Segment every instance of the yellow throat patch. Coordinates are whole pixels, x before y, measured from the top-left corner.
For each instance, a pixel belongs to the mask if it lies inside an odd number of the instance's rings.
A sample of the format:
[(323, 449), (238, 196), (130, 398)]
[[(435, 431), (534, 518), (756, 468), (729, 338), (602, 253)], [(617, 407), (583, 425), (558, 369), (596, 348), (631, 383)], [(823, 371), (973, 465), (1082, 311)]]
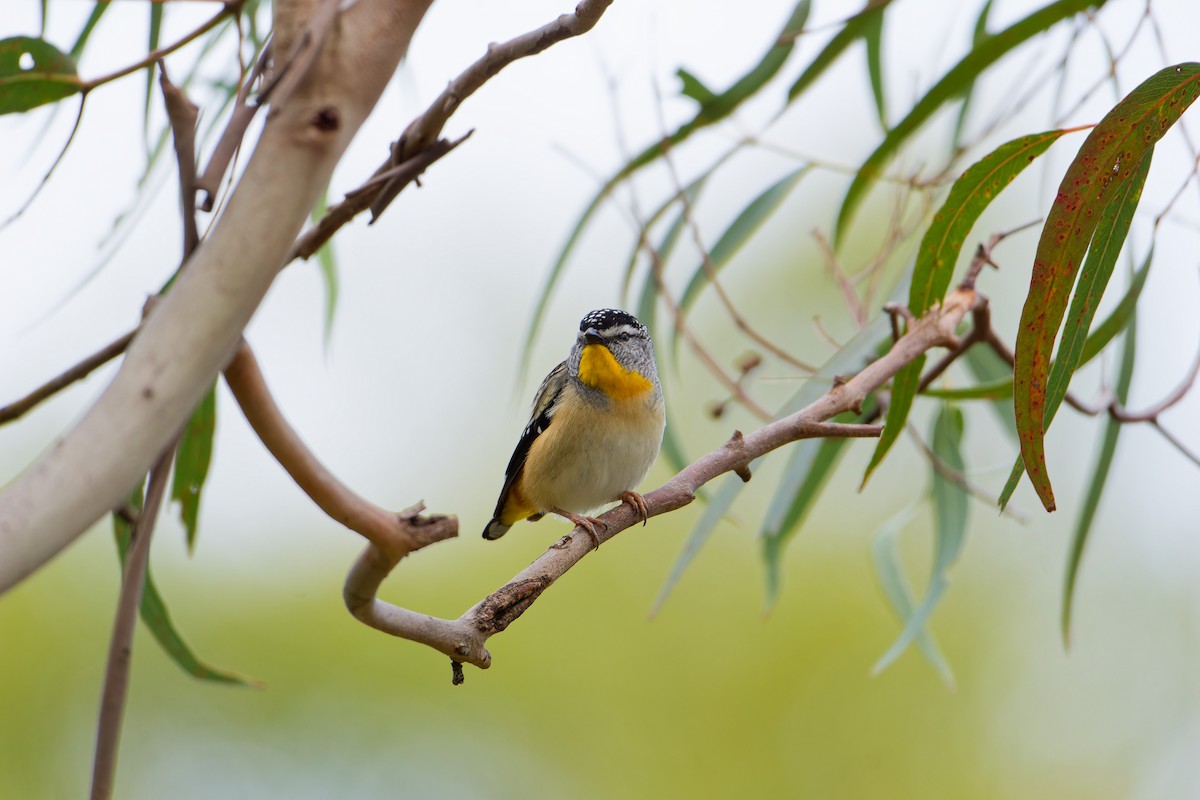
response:
[(600, 344), (589, 344), (584, 347), (580, 363), (579, 372), (580, 379), (585, 385), (602, 390), (609, 396), (618, 400), (627, 400), (640, 396), (653, 387), (652, 382), (636, 372), (627, 370), (618, 363), (608, 348)]

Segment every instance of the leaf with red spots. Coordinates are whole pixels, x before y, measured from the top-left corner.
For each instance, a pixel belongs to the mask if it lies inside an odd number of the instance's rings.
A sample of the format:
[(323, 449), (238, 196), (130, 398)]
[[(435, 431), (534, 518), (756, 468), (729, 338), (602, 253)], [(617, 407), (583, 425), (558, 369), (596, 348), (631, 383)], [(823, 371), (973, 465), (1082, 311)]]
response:
[(1162, 136), (1200, 94), (1200, 64), (1188, 63), (1166, 68), (1144, 82), (1112, 109), (1090, 134), (1064, 176), (1042, 232), (1034, 262), (1030, 288), (1021, 316), (1015, 351), (1014, 386), (1014, 410), (1024, 466), (1046, 509), (1053, 512), (1055, 503), (1045, 461), (1044, 438), (1050, 357), (1082, 259), (1109, 205), (1126, 203), (1131, 184), (1142, 174), (1141, 163)]
[[(915, 262), (908, 303), (912, 312), (918, 316), (942, 301), (949, 286), (964, 243), (980, 215), (1017, 176), (1063, 134), (1077, 129), (1048, 131), (1021, 137), (1005, 143), (968, 168), (954, 184), (923, 238)], [(920, 384), (921, 373), (925, 360), (923, 356), (900, 370), (894, 378), (884, 431), (863, 477), (861, 489), (890, 450), (904, 428)]]

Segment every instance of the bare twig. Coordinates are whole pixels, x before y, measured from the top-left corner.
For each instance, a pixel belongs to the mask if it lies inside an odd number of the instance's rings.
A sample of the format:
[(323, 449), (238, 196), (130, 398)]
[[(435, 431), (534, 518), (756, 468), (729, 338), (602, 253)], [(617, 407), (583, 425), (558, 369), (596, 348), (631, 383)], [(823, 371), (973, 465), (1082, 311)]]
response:
[[(953, 343), (956, 326), (976, 305), (978, 297), (972, 289), (959, 288), (945, 302), (914, 323), (890, 351), (847, 380), (837, 382), (824, 396), (800, 411), (744, 436), (736, 434), (724, 445), (692, 463), (664, 485), (644, 496), (650, 517), (681, 508), (693, 500), (697, 489), (722, 473), (735, 472), (748, 478), (748, 465), (753, 459), (796, 440), (820, 436), (879, 436), (880, 425), (844, 425), (826, 422), (840, 412), (859, 409), (867, 396), (887, 383), (900, 369), (931, 348)], [(344, 593), (348, 607), (356, 617), (381, 631), (428, 645), (450, 657), (455, 663), (469, 663), (481, 668), (489, 667), (492, 659), (485, 646), (487, 639), (508, 627), (556, 580), (593, 550), (593, 541), (584, 531), (578, 529), (562, 539), (513, 579), (455, 620), (438, 619), (378, 600), (378, 588), (391, 567), (385, 557), (371, 546), (362, 554), (347, 577)], [(642, 519), (624, 503), (601, 516), (606, 526), (599, 534), (600, 542), (606, 541)]]
[[(940, 476), (961, 488), (970, 495), (988, 505), (989, 509), (995, 509), (998, 505), (998, 498), (989, 494), (971, 482), (965, 474), (945, 463), (924, 440), (914, 426), (910, 423), (906, 425), (906, 430), (921, 452), (929, 462), (931, 466)], [(1002, 515), (1008, 516), (1022, 523), (1028, 523), (1028, 518), (1021, 514), (1011, 506), (1001, 508)]]
[[(446, 122), (463, 101), (509, 64), (517, 60), (540, 52), (561, 41), (585, 33), (595, 25), (613, 0), (581, 0), (573, 14), (564, 14), (544, 26), (503, 43), (489, 45), (487, 53), (454, 79), (423, 113), (410, 123), (397, 141), (393, 143), (389, 157), (352, 196), (369, 188), (369, 192), (330, 206), (316, 227), (323, 229), (323, 241), (365, 209), (372, 208), (373, 218), (377, 218), (405, 184), (414, 179), (391, 171), (403, 166), (435, 143)], [(304, 252), (312, 253), (310, 232), (305, 232), (291, 250), (294, 258)], [(377, 182), (382, 177), (387, 179), (382, 185)]]
[(228, 16), (236, 16), (240, 11), (244, 0), (225, 0), (221, 9), (214, 16), (179, 40), (167, 46), (156, 49), (137, 62), (114, 72), (91, 80), (81, 82), (80, 91), (85, 94), (98, 87), (126, 76), (160, 61), (168, 55), (191, 43), (214, 28)]
[(110, 644), (100, 707), (91, 790), (91, 800), (105, 800), (112, 797), (117, 756), (132, 655), (133, 636), (148, 563), (150, 542), (164, 494), (176, 443), (172, 443), (151, 468), (144, 506), (134, 525), (126, 558)]
[(359, 187), (348, 193), (343, 201), (331, 207), (316, 224), (307, 229), (295, 242), (287, 260), (306, 259), (312, 256), (345, 224), (355, 216), (370, 207), (380, 188), (385, 183), (394, 187), (397, 192), (415, 180), (431, 165), (469, 138), (473, 131), (469, 131), (454, 141), (439, 139), (406, 161), (375, 176)]
[(271, 49), (269, 41), (264, 47), (249, 76), (244, 79), (239, 87), (230, 117), (202, 175), (195, 182), (195, 191), (205, 193), (199, 204), (203, 211), (208, 212), (212, 210), (219, 185), (241, 145), (247, 129), (261, 106), (261, 102), (250, 102), (250, 93), (255, 83), (262, 74), (271, 56)]
[(183, 226), (183, 250), (185, 259), (194, 251), (200, 240), (196, 220), (195, 187), (196, 180), (195, 135), (199, 109), (187, 96), (185, 92), (170, 81), (164, 63), (159, 61), (160, 85), (166, 110), (172, 131), (173, 142), (178, 164), (180, 183), (181, 213)]
[(71, 132), (53, 162), (29, 197), (6, 219), (0, 222), (0, 230), (4, 229), (21, 217), (48, 184), (57, 167), (64, 159), (80, 127), (86, 101), (86, 95), (81, 93), (79, 108)]
[(84, 378), (96, 369), (124, 352), (136, 331), (131, 331), (81, 361), (20, 399), (6, 406), (0, 408), (0, 424), (7, 423), (20, 417), (42, 402), (68, 386)]

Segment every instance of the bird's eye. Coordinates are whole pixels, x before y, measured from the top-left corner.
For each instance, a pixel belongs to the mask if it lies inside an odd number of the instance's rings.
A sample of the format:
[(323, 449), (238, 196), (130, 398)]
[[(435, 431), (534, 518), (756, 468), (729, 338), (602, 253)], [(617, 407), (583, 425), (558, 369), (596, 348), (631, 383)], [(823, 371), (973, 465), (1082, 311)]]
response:
[(631, 336), (629, 332), (623, 332), (618, 335), (619, 340), (624, 341), (628, 341)]

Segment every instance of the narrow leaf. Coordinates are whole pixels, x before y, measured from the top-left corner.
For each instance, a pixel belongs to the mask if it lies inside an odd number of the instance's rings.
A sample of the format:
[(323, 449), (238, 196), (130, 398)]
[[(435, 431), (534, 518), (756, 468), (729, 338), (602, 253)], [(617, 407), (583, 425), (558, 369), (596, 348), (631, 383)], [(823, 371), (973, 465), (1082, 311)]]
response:
[[(914, 504), (884, 522), (876, 532), (872, 545), (872, 554), (877, 578), (884, 593), (903, 626), (907, 625), (914, 613), (915, 601), (904, 572), (901, 556), (898, 545), (899, 535), (915, 516), (918, 506)], [(955, 683), (953, 672), (928, 628), (923, 626), (916, 635), (915, 642), (923, 656), (942, 678), (947, 686), (953, 687)]]
[(882, 56), (883, 24), (885, 16), (882, 12), (870, 16), (864, 32), (868, 72), (877, 115), (881, 128), (885, 133), (888, 129), (888, 123), (886, 107), (885, 90), (882, 72)]
[[(317, 250), (316, 256), (322, 279), (325, 295), (323, 334), (325, 346), (327, 349), (331, 339), (339, 295), (339, 278), (335, 252), (331, 240)], [(325, 215), (327, 207), (328, 186), (321, 193), (310, 217), (315, 222)]]
[[(684, 290), (679, 302), (679, 315), (684, 317), (702, 291), (715, 277), (715, 273), (725, 267), (742, 247), (779, 207), (799, 181), (811, 170), (810, 165), (805, 165), (789, 173), (756, 196), (737, 216), (721, 234), (709, 252), (707, 261), (702, 260), (695, 270)], [(672, 332), (672, 352), (678, 352), (680, 326), (675, 325)]]
[[(236, 684), (262, 688), (263, 684), (257, 680), (215, 667), (197, 657), (176, 629), (165, 604), (154, 583), (149, 564), (147, 566), (140, 609), (140, 617), (160, 646), (179, 667), (189, 674), (199, 679), (220, 683)], [(132, 533), (131, 525), (115, 513), (113, 519), (114, 530), (121, 567), (124, 568)], [(143, 499), (143, 489), (140, 485), (130, 496), (129, 505), (135, 510), (141, 511)]]
[[(1122, 425), (1110, 416), (1106, 416), (1103, 424), (1100, 447), (1084, 501), (1073, 534), (1067, 561), (1062, 610), (1062, 633), (1065, 644), (1069, 644), (1073, 610), (1074, 595), (1079, 573), (1080, 565), (1091, 529), (1102, 498), (1107, 479), (1113, 462)], [(1136, 313), (1130, 321), (1125, 339), (1118, 376), (1114, 392), (1116, 399), (1123, 404), (1127, 401), (1131, 385), (1136, 351)]]
[[(952, 138), (951, 150), (958, 150), (961, 145), (967, 122), (976, 81), (971, 79), (964, 91)], [(988, 19), (994, 0), (986, 0), (980, 11), (973, 30), (972, 45), (973, 49), (979, 47), (990, 35), (987, 30)]]
[(1016, 346), (1014, 406), (1024, 466), (1047, 511), (1056, 507), (1044, 457), (1044, 432), (1047, 422), (1047, 380), (1051, 353), (1083, 256), (1107, 206), (1124, 198), (1131, 181), (1136, 181), (1141, 161), (1200, 93), (1200, 64), (1190, 63), (1166, 68), (1142, 83), (1112, 109), (1089, 135), (1065, 175), (1044, 226), (1035, 259), (1029, 292), (1022, 313)]
[(928, 388), (923, 392), (923, 396), (943, 399), (964, 400), (1007, 400), (1011, 398), (1012, 392), (1012, 383), (1011, 374), (997, 380), (978, 384), (974, 386), (956, 389), (941, 389), (932, 387)]
[(962, 95), (979, 76), (1001, 58), (1031, 38), (1049, 29), (1057, 23), (1091, 7), (1103, 5), (1104, 0), (1056, 0), (983, 41), (969, 52), (953, 67), (918, 101), (904, 118), (888, 132), (883, 141), (861, 166), (850, 186), (839, 211), (835, 228), (835, 243), (842, 242), (855, 212), (870, 187), (880, 175), (894, 153), (927, 121), (945, 104)]
[[(682, 206), (670, 226), (662, 244), (655, 251), (658, 260), (664, 269), (674, 245), (683, 229), (687, 217), (681, 201), (686, 200), (687, 206), (694, 208), (710, 175), (723, 159), (699, 176), (680, 193), (673, 194), (665, 201), (642, 223), (648, 232), (677, 202)], [(634, 273), (644, 248), (642, 240), (639, 236), (632, 247), (626, 266), (622, 289), (622, 297), (628, 297)], [(653, 289), (657, 285), (652, 271), (647, 271), (647, 279)], [(639, 319), (653, 331), (652, 327), (639, 316)], [(651, 270), (655, 267), (651, 258)]]
[(894, 377), (883, 432), (878, 441), (859, 488), (860, 492), (864, 488), (873, 472), (883, 460), (905, 428), (906, 422), (919, 386), (926, 357), (923, 353), (912, 362), (904, 366)]
[[(147, 152), (150, 147), (150, 116), (151, 102), (154, 95), (156, 64), (152, 62), (146, 68), (146, 86), (144, 103), (143, 136)], [(150, 3), (149, 11), (148, 52), (153, 52), (158, 49), (160, 42), (165, 4), (159, 3)]]
[(892, 0), (868, 0), (864, 9), (847, 20), (843, 26), (830, 40), (789, 89), (785, 106), (789, 106), (805, 91), (818, 80), (830, 66), (836, 62), (841, 53), (860, 38), (866, 36), (869, 29), (882, 14)]
[(179, 503), (180, 518), (185, 529), (187, 546), (189, 553), (194, 551), (197, 532), (198, 514), (202, 492), (210, 466), (216, 418), (216, 393), (214, 384), (210, 388), (193, 413), (185, 427), (175, 459), (171, 493), (171, 499)]
[(98, 0), (94, 4), (91, 12), (70, 51), (71, 58), (77, 62), (84, 52), (87, 43), (94, 29), (111, 4), (111, 0)]
[[(775, 498), (785, 497), (798, 476), (800, 482), (790, 494), (790, 502), (777, 522), (764, 526), (762, 537), (762, 555), (766, 572), (765, 593), (765, 607), (770, 610), (777, 600), (781, 584), (782, 554), (788, 542), (800, 528), (832, 474), (844, 450), (847, 438), (831, 438), (806, 440), (793, 445), (793, 452), (780, 485), (775, 494)], [(854, 415), (842, 415), (833, 419), (839, 422), (855, 421)], [(768, 517), (773, 518), (779, 515), (773, 498), (772, 507), (768, 509)]]
[(919, 316), (944, 299), (964, 244), (980, 215), (1013, 180), (1067, 130), (1054, 130), (1017, 138), (1001, 145), (967, 169), (951, 188), (946, 200), (935, 215), (922, 240), (916, 259), (909, 299), (909, 310)]
[(0, 114), (19, 113), (66, 98), (80, 91), (81, 85), (73, 58), (42, 39), (24, 36), (18, 36), (0, 40)]
[(730, 474), (726, 476), (706, 506), (704, 512), (689, 536), (651, 608), (650, 616), (657, 615), (690, 564), (710, 537), (717, 525), (726, 514), (734, 501), (741, 492), (745, 484), (738, 476)]
[[(968, 494), (962, 486), (944, 476), (937, 468), (931, 470), (932, 480), (931, 491), (935, 512), (935, 533), (934, 562), (925, 598), (910, 616), (899, 638), (875, 665), (873, 671), (876, 675), (894, 662), (925, 628), (932, 613), (949, 584), (948, 571), (958, 558), (964, 540), (969, 513)], [(966, 471), (961, 450), (964, 421), (961, 411), (948, 404), (943, 406), (935, 422), (931, 446), (934, 455), (946, 467), (961, 475)]]

